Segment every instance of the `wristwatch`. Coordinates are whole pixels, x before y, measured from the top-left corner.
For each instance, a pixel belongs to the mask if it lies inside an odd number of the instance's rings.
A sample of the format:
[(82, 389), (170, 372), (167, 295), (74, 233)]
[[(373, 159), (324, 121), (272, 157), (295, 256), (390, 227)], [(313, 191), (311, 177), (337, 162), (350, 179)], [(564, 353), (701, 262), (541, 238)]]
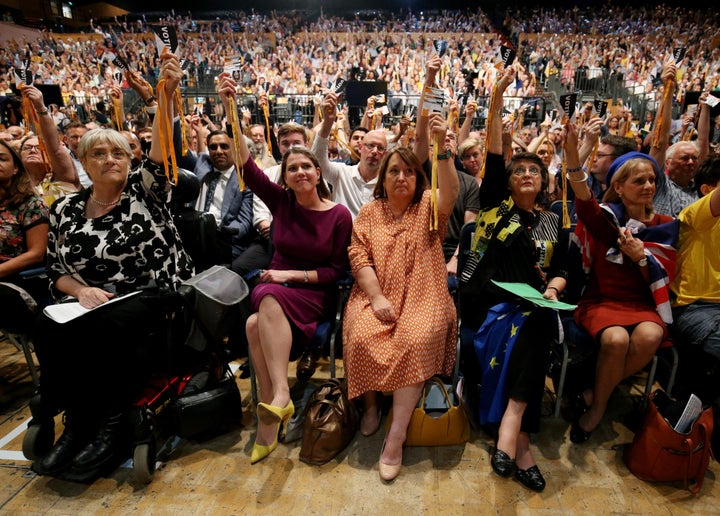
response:
[(643, 258), (636, 262), (636, 264), (640, 267), (646, 267), (648, 263), (648, 261), (647, 257), (643, 257)]
[(451, 159), (453, 156), (452, 152), (449, 150), (448, 149), (445, 153), (441, 154), (437, 154), (437, 160), (444, 160)]

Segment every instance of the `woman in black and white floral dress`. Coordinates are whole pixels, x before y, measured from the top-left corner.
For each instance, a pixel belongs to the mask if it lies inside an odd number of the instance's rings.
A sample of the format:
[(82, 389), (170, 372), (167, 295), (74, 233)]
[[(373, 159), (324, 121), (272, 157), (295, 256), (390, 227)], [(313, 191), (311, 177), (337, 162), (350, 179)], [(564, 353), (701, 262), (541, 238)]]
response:
[[(54, 294), (58, 297), (69, 295), (86, 308), (95, 308), (117, 296), (147, 288), (175, 289), (181, 281), (192, 276), (192, 264), (183, 249), (169, 211), (170, 185), (163, 173), (157, 116), (153, 128), (153, 144), (147, 161), (137, 169), (130, 171), (132, 153), (126, 139), (113, 129), (99, 129), (88, 132), (79, 143), (79, 158), (94, 184), (90, 189), (64, 198), (53, 205), (50, 216), (50, 233), (48, 241), (48, 272)], [(137, 396), (148, 374), (149, 335), (161, 327), (164, 318), (140, 296), (135, 296), (63, 324), (56, 323), (44, 315), (38, 319), (34, 341), (42, 369), (41, 392), (43, 411), (31, 424), (52, 425), (51, 418), (55, 411), (65, 408), (65, 430), (53, 448), (32, 465), (39, 474), (54, 475), (64, 472), (81, 476), (111, 468), (126, 457), (123, 412)], [(177, 59), (167, 54), (163, 58), (161, 77), (165, 79), (170, 100), (182, 74)]]

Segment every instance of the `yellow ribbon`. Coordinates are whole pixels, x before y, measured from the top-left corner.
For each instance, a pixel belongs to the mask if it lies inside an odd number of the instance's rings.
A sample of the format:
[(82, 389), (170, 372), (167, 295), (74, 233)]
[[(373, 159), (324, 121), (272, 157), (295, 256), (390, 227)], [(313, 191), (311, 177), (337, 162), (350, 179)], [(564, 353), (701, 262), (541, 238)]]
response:
[(599, 142), (599, 138), (595, 143), (592, 151), (585, 164), (587, 165), (588, 169), (590, 169), (595, 161), (598, 152), (600, 140)]
[(438, 174), (437, 170), (438, 164), (437, 154), (444, 142), (439, 135), (434, 135), (434, 147), (435, 151), (432, 158), (431, 185), (431, 204), (432, 214), (430, 224), (430, 230), (435, 232), (438, 228), (439, 214), (437, 202)]
[[(35, 131), (42, 160), (45, 165), (47, 170), (51, 170), (50, 162), (45, 143), (41, 133), (39, 119), (31, 100), (27, 96), (23, 96), (22, 104), (23, 108), (23, 118), (25, 126), (25, 135), (29, 134), (31, 125), (35, 127)], [(21, 92), (23, 86), (21, 84)]]
[(486, 122), (486, 137), (485, 146), (483, 152), (482, 165), (479, 174), (480, 179), (484, 178), (486, 166), (487, 150), (489, 148), (491, 139), (491, 129), (495, 114), (495, 97), (497, 89), (497, 83), (492, 88), (488, 116)]
[(165, 173), (167, 179), (176, 185), (178, 181), (178, 171), (173, 140), (172, 111), (169, 113), (166, 107), (167, 100), (167, 94), (165, 88), (165, 79), (161, 79), (157, 85), (158, 107), (157, 112), (159, 132), (159, 141), (161, 149)]
[(269, 154), (272, 154), (272, 150), (270, 130), (269, 115), (269, 109), (267, 104), (264, 104), (262, 107), (265, 120), (266, 136), (267, 149)]
[(359, 161), (360, 158), (355, 150), (346, 142), (340, 137), (338, 128), (334, 127), (331, 131), (339, 145), (343, 147), (351, 156), (354, 161)]
[(113, 105), (113, 110), (115, 121), (116, 126), (118, 131), (123, 131), (123, 123), (122, 116), (123, 118), (122, 109), (119, 99), (114, 97), (113, 97), (112, 101)]
[(657, 114), (657, 122), (654, 135), (653, 134), (652, 147), (657, 149), (660, 145), (660, 135), (663, 129), (663, 116), (666, 103), (669, 98), (670, 94), (670, 90), (669, 86), (670, 80), (665, 81), (665, 90), (663, 96), (663, 100), (659, 110)]
[[(238, 115), (238, 111), (236, 101), (234, 97), (229, 97), (229, 112), (228, 114), (233, 134), (233, 145), (234, 145), (236, 161), (240, 161), (241, 159), (239, 139), (244, 137), (243, 136), (240, 129), (240, 123)], [(240, 192), (245, 190), (243, 163), (236, 163), (236, 171), (238, 179), (238, 185)]]
[(562, 156), (562, 222), (563, 228), (567, 229), (571, 227), (571, 223), (570, 218), (567, 201), (567, 166), (566, 155), (563, 149)]

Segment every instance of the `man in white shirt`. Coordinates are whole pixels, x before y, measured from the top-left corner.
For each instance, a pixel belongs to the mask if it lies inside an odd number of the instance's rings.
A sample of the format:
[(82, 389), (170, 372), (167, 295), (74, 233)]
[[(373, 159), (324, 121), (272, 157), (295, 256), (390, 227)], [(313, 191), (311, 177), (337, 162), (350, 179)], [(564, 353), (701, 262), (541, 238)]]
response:
[(384, 130), (375, 130), (367, 132), (358, 146), (360, 155), (360, 163), (350, 166), (343, 163), (331, 162), (328, 156), (328, 139), (337, 115), (337, 95), (329, 92), (323, 100), (322, 108), (324, 117), (314, 142), (312, 150), (318, 159), (323, 177), (332, 187), (334, 201), (347, 207), (355, 219), (362, 206), (373, 199), (373, 192), (376, 184), (381, 161), (387, 150), (387, 139)]

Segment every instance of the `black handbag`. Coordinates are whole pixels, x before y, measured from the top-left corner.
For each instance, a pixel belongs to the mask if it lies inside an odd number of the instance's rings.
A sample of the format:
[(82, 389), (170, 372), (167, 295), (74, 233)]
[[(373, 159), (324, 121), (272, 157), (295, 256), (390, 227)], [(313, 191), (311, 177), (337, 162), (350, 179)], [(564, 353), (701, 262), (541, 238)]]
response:
[(173, 411), (177, 435), (184, 438), (188, 438), (219, 429), (226, 425), (238, 422), (242, 416), (242, 405), (240, 392), (234, 377), (230, 374), (226, 374), (215, 387), (191, 394), (179, 397), (173, 404)]

